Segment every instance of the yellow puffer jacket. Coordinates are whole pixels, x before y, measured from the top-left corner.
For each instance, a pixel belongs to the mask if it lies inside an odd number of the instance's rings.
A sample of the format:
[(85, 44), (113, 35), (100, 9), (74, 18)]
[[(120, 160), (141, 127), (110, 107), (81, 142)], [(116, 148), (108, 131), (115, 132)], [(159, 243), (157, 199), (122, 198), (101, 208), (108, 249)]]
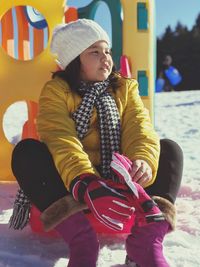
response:
[[(100, 138), (96, 110), (94, 110), (90, 123), (90, 127), (87, 134), (82, 141), (78, 140), (74, 122), (71, 116), (73, 112), (77, 109), (81, 102), (81, 97), (76, 93), (71, 91), (67, 83), (61, 79), (55, 78), (46, 83), (41, 93), (39, 101), (39, 113), (37, 119), (37, 129), (40, 139), (46, 143), (53, 156), (56, 166), (68, 190), (71, 182), (76, 176), (85, 173), (93, 173), (98, 174), (94, 166), (100, 165)], [(137, 80), (121, 78), (121, 85), (115, 93), (110, 90), (116, 102), (120, 114), (121, 124), (121, 147), (122, 153), (132, 160), (137, 159), (143, 159), (152, 167), (153, 175), (151, 182), (145, 186), (147, 186), (153, 183), (157, 171), (160, 148), (159, 145), (159, 139), (151, 124), (148, 111), (144, 107), (143, 103), (138, 92), (138, 85)]]

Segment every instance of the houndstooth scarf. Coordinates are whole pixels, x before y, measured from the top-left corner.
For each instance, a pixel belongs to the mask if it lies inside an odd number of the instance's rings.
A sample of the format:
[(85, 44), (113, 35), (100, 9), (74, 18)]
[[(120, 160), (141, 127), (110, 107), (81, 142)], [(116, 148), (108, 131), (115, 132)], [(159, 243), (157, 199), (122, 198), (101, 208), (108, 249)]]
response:
[[(117, 181), (117, 178), (111, 170), (110, 165), (112, 157), (113, 152), (120, 152), (120, 118), (118, 110), (115, 101), (112, 96), (107, 90), (109, 86), (109, 80), (105, 80), (107, 81), (92, 83), (89, 84), (82, 81), (79, 90), (83, 97), (81, 104), (77, 110), (72, 114), (72, 117), (75, 122), (77, 134), (81, 141), (86, 135), (89, 129), (90, 125), (90, 120), (95, 107), (96, 107), (98, 116), (100, 131), (101, 157), (101, 161), (100, 172), (103, 178), (107, 179), (110, 178)], [(23, 229), (27, 225), (29, 218), (30, 206), (30, 202), (28, 198), (24, 193), (22, 189), (19, 189), (14, 204), (13, 213), (10, 219), (10, 227), (17, 229)]]
[(29, 199), (24, 193), (22, 189), (20, 188), (17, 193), (15, 199), (13, 207), (13, 212), (10, 218), (9, 223), (9, 227), (15, 229), (19, 230), (18, 229), (22, 230), (27, 224), (29, 220), (31, 207), (31, 203)]
[(72, 118), (74, 119), (78, 136), (81, 140), (86, 135), (90, 125), (90, 120), (95, 107), (96, 107), (99, 121), (100, 132), (101, 154), (101, 175), (105, 178), (111, 178), (115, 179), (112, 172), (111, 173), (110, 165), (113, 152), (120, 152), (120, 119), (118, 110), (115, 101), (112, 96), (107, 90), (110, 81), (106, 80), (107, 81), (93, 83), (89, 84), (82, 82), (79, 91), (84, 94), (81, 104), (77, 110), (73, 113)]

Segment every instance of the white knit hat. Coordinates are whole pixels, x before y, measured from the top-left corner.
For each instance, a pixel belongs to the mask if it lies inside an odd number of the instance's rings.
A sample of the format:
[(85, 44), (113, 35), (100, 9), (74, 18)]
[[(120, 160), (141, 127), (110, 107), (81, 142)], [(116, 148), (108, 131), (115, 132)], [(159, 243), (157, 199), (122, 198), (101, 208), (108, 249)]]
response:
[(110, 40), (106, 32), (102, 28), (99, 24), (92, 20), (86, 19), (78, 19), (78, 20), (71, 22), (67, 24), (60, 24), (54, 28), (51, 44), (51, 52), (57, 56), (57, 62), (63, 70), (72, 60), (74, 60), (78, 56), (86, 49), (96, 42), (102, 40), (106, 41), (110, 47)]

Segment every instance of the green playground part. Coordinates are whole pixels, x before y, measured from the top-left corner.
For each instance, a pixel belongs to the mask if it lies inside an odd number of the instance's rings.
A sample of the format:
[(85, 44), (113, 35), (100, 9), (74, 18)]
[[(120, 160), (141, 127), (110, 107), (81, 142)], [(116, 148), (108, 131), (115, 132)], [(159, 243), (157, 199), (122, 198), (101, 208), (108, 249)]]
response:
[(146, 3), (137, 3), (137, 26), (138, 30), (147, 30), (148, 28), (148, 13), (146, 5)]
[(150, 95), (148, 93), (148, 78), (146, 72), (147, 71), (138, 71), (138, 75), (139, 91), (141, 96), (146, 96)]

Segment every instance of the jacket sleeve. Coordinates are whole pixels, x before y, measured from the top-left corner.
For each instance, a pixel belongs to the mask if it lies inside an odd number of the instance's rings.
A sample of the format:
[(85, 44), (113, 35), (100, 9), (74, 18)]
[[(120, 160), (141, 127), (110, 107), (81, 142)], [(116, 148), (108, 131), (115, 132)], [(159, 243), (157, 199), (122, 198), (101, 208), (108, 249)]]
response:
[(69, 114), (66, 98), (68, 93), (61, 89), (57, 85), (53, 86), (53, 81), (45, 85), (41, 93), (39, 101), (39, 113), (37, 119), (37, 130), (41, 141), (45, 142), (49, 149), (53, 157), (56, 166), (58, 171), (62, 178), (68, 190), (71, 182), (75, 177), (81, 174), (86, 173), (96, 173), (96, 171), (93, 167), (88, 157), (87, 153), (85, 153), (82, 145), (79, 139), (78, 139), (75, 127), (75, 124)]
[(152, 169), (152, 179), (146, 186), (151, 185), (154, 181), (156, 176), (158, 165), (160, 150), (160, 145), (159, 138), (151, 122), (148, 110), (145, 108), (138, 91), (138, 83), (134, 80), (129, 79), (126, 83), (126, 98), (125, 102), (126, 104), (125, 109), (123, 113), (122, 120), (122, 136), (121, 142), (122, 152), (126, 155), (132, 160), (140, 159), (145, 161), (149, 164)]

